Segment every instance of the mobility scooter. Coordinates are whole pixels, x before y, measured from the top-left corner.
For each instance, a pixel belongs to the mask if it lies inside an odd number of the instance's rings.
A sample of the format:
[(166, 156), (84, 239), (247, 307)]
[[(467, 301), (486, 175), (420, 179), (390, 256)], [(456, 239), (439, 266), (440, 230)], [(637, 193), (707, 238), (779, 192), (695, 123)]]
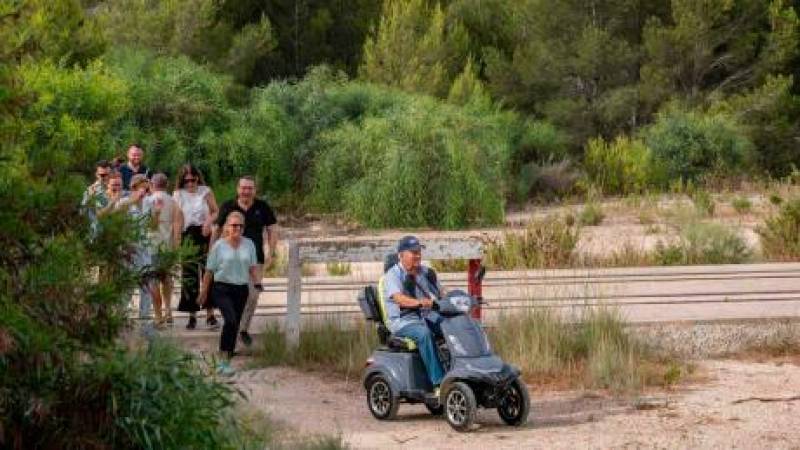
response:
[(445, 416), (448, 423), (457, 431), (468, 431), (475, 420), (477, 407), (496, 408), (501, 419), (508, 425), (520, 426), (526, 423), (530, 406), (529, 394), (518, 369), (504, 362), (492, 352), (484, 328), (469, 314), (477, 304), (477, 300), (460, 290), (453, 290), (443, 297), (435, 299), (433, 308), (441, 317), (441, 335), (435, 335), (437, 349), (445, 374), (436, 397), (413, 339), (392, 336), (389, 331), (383, 299), (382, 300), (382, 279), (378, 286), (371, 285), (364, 288), (358, 298), (360, 307), (367, 320), (374, 322), (382, 346), (368, 358), (363, 375), (363, 384), (366, 390), (368, 408), (373, 416), (380, 420), (390, 420), (396, 417), (400, 403), (423, 403), (432, 414)]

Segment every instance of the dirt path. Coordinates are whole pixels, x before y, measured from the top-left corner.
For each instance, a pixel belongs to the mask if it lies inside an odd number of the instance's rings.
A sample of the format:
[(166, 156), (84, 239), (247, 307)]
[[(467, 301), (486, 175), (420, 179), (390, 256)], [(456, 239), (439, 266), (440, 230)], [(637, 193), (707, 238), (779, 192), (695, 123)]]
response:
[(800, 395), (800, 367), (792, 364), (758, 363), (735, 361), (709, 361), (699, 364), (710, 378), (702, 384), (687, 386), (676, 392), (650, 393), (638, 409), (634, 400), (625, 401), (577, 392), (532, 393), (532, 413), (527, 427), (516, 429), (502, 425), (494, 410), (480, 411), (477, 430), (467, 434), (454, 432), (443, 419), (430, 416), (422, 405), (401, 405), (398, 421), (382, 422), (373, 419), (366, 407), (364, 393), (357, 379), (348, 381), (286, 368), (271, 368), (238, 372), (235, 383), (246, 393), (254, 406), (304, 434), (339, 434), (352, 448), (438, 448), (442, 449), (565, 448), (800, 448), (800, 400), (765, 402), (755, 400), (733, 403), (739, 399), (754, 397), (790, 397)]

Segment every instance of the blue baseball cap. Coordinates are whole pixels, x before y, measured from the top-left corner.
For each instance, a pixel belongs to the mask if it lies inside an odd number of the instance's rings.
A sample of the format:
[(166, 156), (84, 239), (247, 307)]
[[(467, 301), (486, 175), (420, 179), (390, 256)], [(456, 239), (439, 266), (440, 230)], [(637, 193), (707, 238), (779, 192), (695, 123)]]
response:
[(397, 247), (397, 252), (410, 251), (419, 251), (426, 247), (420, 243), (418, 238), (414, 236), (409, 235), (404, 237), (399, 240)]

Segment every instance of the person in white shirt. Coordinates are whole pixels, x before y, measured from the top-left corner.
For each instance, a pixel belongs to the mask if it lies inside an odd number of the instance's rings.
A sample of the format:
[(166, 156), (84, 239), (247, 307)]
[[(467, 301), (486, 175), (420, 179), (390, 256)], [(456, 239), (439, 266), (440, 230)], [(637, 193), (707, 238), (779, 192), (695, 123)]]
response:
[(163, 251), (170, 251), (179, 247), (181, 240), (181, 234), (183, 230), (183, 217), (182, 212), (177, 203), (166, 191), (169, 183), (166, 175), (162, 173), (156, 173), (151, 180), (152, 192), (145, 200), (147, 207), (151, 212), (153, 223), (148, 235), (154, 250), (154, 266), (158, 268), (158, 277), (156, 281), (156, 287), (160, 292), (160, 297), (155, 299), (154, 306), (156, 325), (173, 324), (171, 302), (173, 283), (169, 267), (158, 267), (158, 255)]
[[(205, 184), (201, 172), (190, 164), (186, 164), (180, 168), (173, 197), (182, 212), (183, 219), (181, 240), (190, 242), (198, 249), (197, 260), (182, 265), (181, 293), (178, 310), (191, 313), (186, 329), (195, 329), (197, 322), (196, 313), (200, 308), (196, 302), (208, 252), (212, 226), (217, 217), (218, 207), (213, 192)], [(211, 305), (207, 305), (206, 321), (209, 328), (216, 329), (219, 325)]]

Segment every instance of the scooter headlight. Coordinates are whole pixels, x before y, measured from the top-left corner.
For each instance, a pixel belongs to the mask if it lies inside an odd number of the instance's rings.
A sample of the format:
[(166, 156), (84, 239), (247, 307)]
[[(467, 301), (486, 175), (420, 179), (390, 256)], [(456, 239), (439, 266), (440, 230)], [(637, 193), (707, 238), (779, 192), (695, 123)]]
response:
[(469, 313), (470, 309), (472, 305), (472, 299), (467, 296), (459, 296), (450, 298), (450, 301), (455, 308), (460, 311), (464, 313)]

